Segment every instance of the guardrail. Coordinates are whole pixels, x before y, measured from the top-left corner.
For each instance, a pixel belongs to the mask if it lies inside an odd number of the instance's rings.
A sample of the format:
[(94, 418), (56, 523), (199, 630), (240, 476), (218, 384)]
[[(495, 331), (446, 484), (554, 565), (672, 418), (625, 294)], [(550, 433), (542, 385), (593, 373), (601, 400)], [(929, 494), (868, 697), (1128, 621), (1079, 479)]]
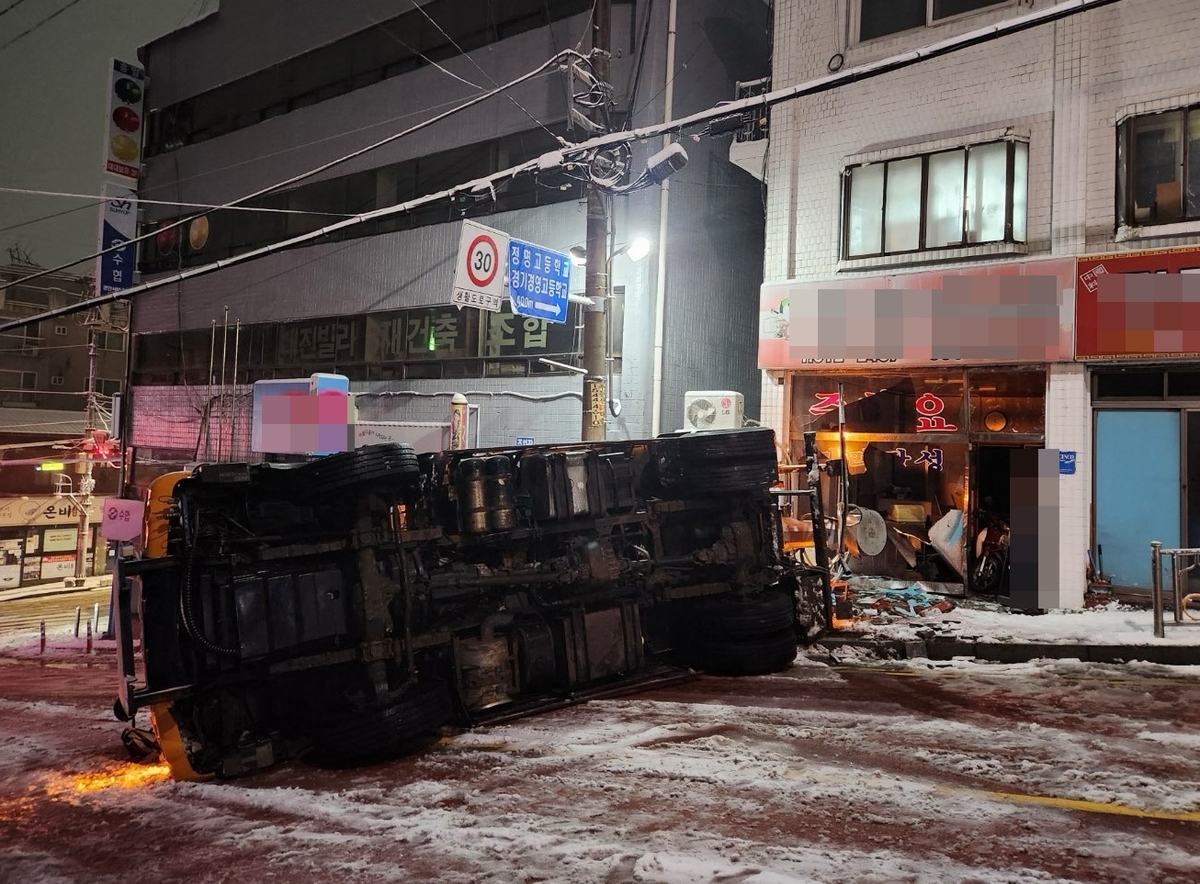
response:
[(1188, 572), (1200, 565), (1200, 548), (1162, 548), (1161, 542), (1153, 541), (1151, 547), (1152, 593), (1154, 636), (1164, 638), (1166, 623), (1164, 613), (1165, 602), (1162, 581), (1162, 560), (1164, 555), (1170, 559), (1171, 586), (1173, 618), (1172, 626), (1200, 626), (1200, 615), (1188, 614), (1188, 607), (1193, 603), (1200, 603), (1200, 593), (1183, 593), (1183, 579)]

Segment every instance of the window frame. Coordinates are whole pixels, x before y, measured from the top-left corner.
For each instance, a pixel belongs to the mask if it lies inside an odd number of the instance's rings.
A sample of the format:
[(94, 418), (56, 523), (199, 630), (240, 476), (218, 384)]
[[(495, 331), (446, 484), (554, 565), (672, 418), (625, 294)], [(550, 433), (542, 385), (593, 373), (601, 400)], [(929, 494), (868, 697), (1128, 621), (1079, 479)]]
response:
[(105, 378), (97, 377), (94, 382), (94, 391), (97, 395), (110, 398), (113, 394), (121, 392), (123, 381), (119, 379)]
[[(22, 369), (0, 369), (0, 405), (9, 405), (16, 404), (21, 405), (36, 404), (38, 390), (38, 376), (36, 371), (30, 371)], [(15, 375), (20, 376), (16, 379), (19, 386), (11, 387), (7, 386), (8, 382), (6, 375)]]
[[(1197, 192), (1197, 211), (1189, 215), (1189, 132), (1192, 119), (1200, 121), (1200, 103), (1167, 108), (1155, 112), (1127, 115), (1118, 121), (1116, 133), (1116, 175), (1114, 199), (1114, 229), (1118, 231), (1124, 228), (1156, 228), (1179, 224), (1200, 222), (1200, 180), (1191, 183)], [(1158, 118), (1165, 123), (1173, 115), (1179, 115), (1180, 141), (1177, 170), (1180, 184), (1180, 212), (1178, 217), (1157, 219), (1157, 203), (1148, 208), (1152, 217), (1137, 219), (1137, 171), (1138, 155), (1136, 134), (1152, 127), (1139, 127)]]
[[(997, 244), (1025, 245), (1028, 240), (1028, 214), (1026, 218), (1026, 237), (1024, 241), (1015, 239), (1014, 224), (1017, 145), (1024, 145), (1026, 152), (1026, 166), (1028, 170), (1028, 141), (1022, 138), (1000, 138), (881, 159), (850, 164), (842, 170), (842, 218), (839, 253), (841, 261), (857, 261), (972, 248)], [(969, 219), (967, 213), (968, 187), (971, 172), (970, 149), (992, 146), (996, 144), (1006, 144), (1005, 173), (1005, 215), (1002, 238), (968, 241)], [(962, 210), (963, 215), (962, 240), (956, 243), (933, 245), (927, 244), (930, 158), (957, 151), (963, 153)], [(921, 160), (920, 212), (918, 242), (916, 248), (891, 251), (887, 250), (888, 236), (887, 224), (888, 210), (888, 171), (891, 164), (910, 161), (917, 158)], [(868, 165), (884, 165), (882, 197), (879, 209), (880, 251), (850, 254), (851, 208), (854, 170)]]
[(977, 8), (940, 17), (935, 17), (934, 13), (937, 0), (925, 0), (926, 11), (924, 24), (888, 32), (865, 38), (862, 37), (864, 16), (862, 9), (864, 0), (856, 0), (850, 6), (852, 18), (850, 33), (854, 35), (855, 43), (862, 44), (892, 38), (899, 34), (908, 33), (922, 27), (927, 28), (958, 20), (1006, 5), (1011, 6), (1017, 5), (1018, 0), (992, 0)]

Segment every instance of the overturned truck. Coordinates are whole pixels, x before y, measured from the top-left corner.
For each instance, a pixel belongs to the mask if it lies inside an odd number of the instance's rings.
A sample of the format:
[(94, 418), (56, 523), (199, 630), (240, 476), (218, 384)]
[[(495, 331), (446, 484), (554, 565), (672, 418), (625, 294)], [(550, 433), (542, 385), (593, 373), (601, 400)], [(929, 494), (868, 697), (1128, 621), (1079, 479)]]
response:
[(401, 444), (375, 445), (298, 464), (205, 464), (180, 478), (148, 510), (166, 536), (158, 551), (119, 561), (115, 585), (121, 680), (115, 712), (126, 721), (148, 708), (158, 746), (176, 778), (233, 777), (303, 754), (334, 764), (353, 764), (414, 746), (447, 723), (466, 726), (638, 687), (679, 673), (758, 674), (788, 668), (801, 642), (820, 628), (820, 579), (782, 552), (774, 436), (769, 429), (699, 432), (642, 441), (550, 445), (420, 454)]

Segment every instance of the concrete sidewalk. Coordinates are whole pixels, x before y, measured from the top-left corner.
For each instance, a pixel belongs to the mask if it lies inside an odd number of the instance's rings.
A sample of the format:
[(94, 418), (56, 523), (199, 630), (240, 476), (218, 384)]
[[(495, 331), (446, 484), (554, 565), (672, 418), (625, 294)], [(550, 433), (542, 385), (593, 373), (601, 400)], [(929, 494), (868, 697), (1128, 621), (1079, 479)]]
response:
[(1025, 663), (1040, 659), (1075, 659), (1084, 662), (1122, 664), (1137, 661), (1165, 665), (1200, 666), (1200, 644), (1126, 644), (1032, 641), (973, 641), (968, 639), (945, 636), (929, 638), (894, 638), (865, 633), (839, 632), (825, 635), (813, 646), (832, 652), (842, 648), (858, 648), (882, 660), (915, 659), (922, 658), (934, 661), (947, 661), (957, 658), (967, 658), (983, 663)]
[(0, 604), (6, 601), (37, 598), (88, 591), (111, 586), (112, 575), (106, 574), (102, 575), (85, 577), (81, 579), (71, 578), (66, 580), (10, 589), (0, 590)]

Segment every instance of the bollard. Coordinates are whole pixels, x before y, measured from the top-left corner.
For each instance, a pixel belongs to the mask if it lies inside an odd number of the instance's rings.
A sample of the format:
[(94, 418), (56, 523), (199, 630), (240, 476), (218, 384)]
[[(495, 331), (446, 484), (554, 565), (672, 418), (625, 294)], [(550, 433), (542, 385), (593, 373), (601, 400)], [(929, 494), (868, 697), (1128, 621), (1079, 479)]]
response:
[(466, 396), (460, 393), (455, 393), (452, 398), (451, 403), (450, 432), (450, 448), (454, 450), (466, 449), (468, 445), (469, 404)]
[(81, 612), (82, 610), (81, 606), (77, 606), (75, 610), (74, 636), (77, 640), (80, 634), (81, 618)]
[(100, 632), (99, 628), (100, 612), (100, 606), (98, 602), (94, 603), (91, 627), (91, 631), (96, 635), (99, 636)]
[(40, 623), (40, 653), (44, 654), (46, 645), (46, 624), (44, 619)]
[(1155, 637), (1165, 638), (1165, 628), (1163, 620), (1163, 596), (1161, 574), (1161, 551), (1162, 543), (1158, 541), (1151, 541), (1151, 548), (1153, 627)]
[(86, 653), (90, 655), (93, 650), (93, 632), (90, 620), (86, 625)]

